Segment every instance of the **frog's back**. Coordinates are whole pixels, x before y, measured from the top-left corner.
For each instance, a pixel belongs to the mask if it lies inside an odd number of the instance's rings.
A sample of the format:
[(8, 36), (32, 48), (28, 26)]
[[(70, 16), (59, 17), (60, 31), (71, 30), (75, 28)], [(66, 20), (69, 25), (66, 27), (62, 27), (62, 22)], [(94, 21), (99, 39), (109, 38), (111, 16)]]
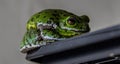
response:
[(58, 21), (66, 16), (75, 15), (71, 13), (64, 10), (58, 9), (46, 9), (44, 10), (43, 10), (35, 14), (30, 18), (29, 22), (38, 22), (47, 23), (48, 20), (51, 20), (55, 22), (59, 22)]

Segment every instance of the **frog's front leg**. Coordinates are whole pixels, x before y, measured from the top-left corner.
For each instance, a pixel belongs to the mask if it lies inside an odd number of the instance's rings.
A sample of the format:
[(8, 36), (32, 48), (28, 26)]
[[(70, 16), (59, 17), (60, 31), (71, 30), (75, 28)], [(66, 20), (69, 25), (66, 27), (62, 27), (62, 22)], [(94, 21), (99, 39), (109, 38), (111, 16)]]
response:
[(51, 41), (54, 42), (52, 41), (58, 40), (62, 40), (66, 39), (60, 36), (62, 35), (58, 35), (60, 34), (56, 31), (57, 25), (58, 24), (54, 24), (51, 20), (51, 23), (49, 24), (44, 24), (38, 23), (37, 28), (41, 31), (41, 35), (42, 39), (47, 40), (47, 43)]
[(39, 47), (39, 44), (38, 39), (40, 42), (41, 37), (38, 35), (38, 31), (34, 29), (31, 29), (27, 30), (27, 32), (25, 34), (20, 46), (21, 50), (21, 52), (26, 53), (28, 51), (37, 47)]

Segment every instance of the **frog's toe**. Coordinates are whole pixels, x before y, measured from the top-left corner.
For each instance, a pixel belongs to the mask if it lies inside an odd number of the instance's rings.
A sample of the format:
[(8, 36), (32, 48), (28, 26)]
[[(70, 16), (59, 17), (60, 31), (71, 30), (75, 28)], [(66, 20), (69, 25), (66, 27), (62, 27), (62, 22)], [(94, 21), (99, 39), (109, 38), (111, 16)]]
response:
[(27, 53), (29, 51), (39, 47), (45, 45), (46, 45), (48, 44), (44, 41), (37, 41), (33, 44), (28, 44), (22, 47), (20, 50), (22, 53)]
[(27, 53), (27, 52), (36, 48), (40, 47), (40, 45), (29, 44), (31, 45), (27, 45), (21, 48), (20, 51), (23, 53)]

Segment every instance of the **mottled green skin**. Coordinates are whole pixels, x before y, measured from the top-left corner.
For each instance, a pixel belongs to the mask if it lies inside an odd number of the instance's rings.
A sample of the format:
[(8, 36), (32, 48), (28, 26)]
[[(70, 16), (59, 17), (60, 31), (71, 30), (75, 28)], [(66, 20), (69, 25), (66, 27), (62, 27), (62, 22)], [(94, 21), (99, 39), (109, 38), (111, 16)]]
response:
[(83, 33), (89, 32), (90, 30), (88, 23), (89, 23), (89, 18), (85, 15), (80, 16), (74, 15), (74, 14), (64, 10), (58, 9), (48, 9), (44, 10), (33, 15), (28, 21), (26, 26), (27, 28), (27, 32), (25, 34), (20, 46), (21, 48), (21, 52), (27, 53), (26, 52), (37, 47), (41, 47), (40, 46), (48, 44), (54, 42), (54, 41), (63, 40), (67, 38), (69, 38), (77, 35), (81, 35)]

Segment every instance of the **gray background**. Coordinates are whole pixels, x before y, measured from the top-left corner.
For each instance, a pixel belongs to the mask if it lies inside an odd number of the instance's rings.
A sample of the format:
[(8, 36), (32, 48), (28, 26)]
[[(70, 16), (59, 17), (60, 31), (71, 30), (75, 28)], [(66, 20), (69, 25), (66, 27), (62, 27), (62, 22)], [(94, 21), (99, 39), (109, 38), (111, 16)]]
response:
[(91, 20), (90, 23), (91, 31), (99, 30), (100, 29), (110, 26), (120, 23), (120, 4), (120, 0), (0, 0), (0, 64), (37, 64), (25, 60), (25, 54), (20, 53), (19, 48), (20, 40), (21, 42), (24, 32), (26, 31), (25, 26), (26, 23), (30, 16), (39, 11), (43, 9), (50, 8), (58, 8), (67, 10), (76, 14), (79, 15), (85, 14), (89, 16)]

